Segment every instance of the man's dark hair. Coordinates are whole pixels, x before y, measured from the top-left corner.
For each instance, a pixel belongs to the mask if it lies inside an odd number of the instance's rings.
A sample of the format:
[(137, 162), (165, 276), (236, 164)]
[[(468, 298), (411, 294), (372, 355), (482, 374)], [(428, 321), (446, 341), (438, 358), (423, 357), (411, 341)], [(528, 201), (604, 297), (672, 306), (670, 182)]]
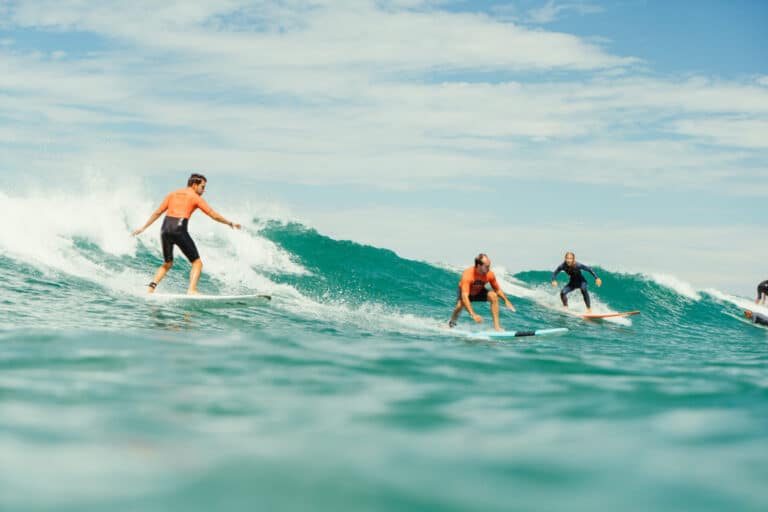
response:
[(484, 258), (488, 258), (487, 254), (483, 253), (479, 253), (475, 258), (474, 263), (475, 261), (475, 266), (481, 265)]
[(198, 185), (204, 181), (207, 182), (207, 178), (203, 175), (202, 174), (192, 173), (188, 180), (188, 186)]

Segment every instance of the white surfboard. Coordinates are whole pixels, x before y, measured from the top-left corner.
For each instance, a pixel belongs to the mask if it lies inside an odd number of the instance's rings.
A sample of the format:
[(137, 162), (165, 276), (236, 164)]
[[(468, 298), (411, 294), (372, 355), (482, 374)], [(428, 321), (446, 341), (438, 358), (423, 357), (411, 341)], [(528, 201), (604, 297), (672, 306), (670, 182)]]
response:
[(191, 295), (187, 294), (173, 294), (155, 293), (146, 295), (150, 301), (183, 304), (190, 304), (213, 307), (237, 307), (248, 306), (266, 303), (271, 301), (271, 295), (265, 294), (222, 295), (195, 294)]
[(477, 331), (462, 330), (454, 328), (446, 331), (449, 334), (470, 337), (468, 338), (489, 339), (511, 339), (519, 337), (535, 336), (538, 337), (560, 335), (564, 334), (568, 332), (568, 328), (553, 328), (534, 330), (512, 331), (497, 331), (493, 330)]

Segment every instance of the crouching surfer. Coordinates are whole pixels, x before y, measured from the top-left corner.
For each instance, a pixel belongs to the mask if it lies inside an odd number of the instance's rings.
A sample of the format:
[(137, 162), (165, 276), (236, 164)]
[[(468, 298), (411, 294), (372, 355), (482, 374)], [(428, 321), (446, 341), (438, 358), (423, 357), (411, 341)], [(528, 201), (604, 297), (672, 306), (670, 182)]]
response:
[[(449, 323), (449, 327), (454, 327), (461, 311), (465, 308), (475, 322), (482, 323), (483, 319), (475, 313), (472, 307), (472, 302), (489, 302), (495, 330), (504, 331), (499, 322), (499, 297), (503, 300), (507, 308), (514, 312), (515, 308), (501, 289), (494, 274), (490, 269), (491, 263), (489, 257), (482, 252), (474, 260), (475, 265), (466, 269), (463, 273), (457, 289), (457, 301)], [(486, 288), (489, 283), (492, 290)]]

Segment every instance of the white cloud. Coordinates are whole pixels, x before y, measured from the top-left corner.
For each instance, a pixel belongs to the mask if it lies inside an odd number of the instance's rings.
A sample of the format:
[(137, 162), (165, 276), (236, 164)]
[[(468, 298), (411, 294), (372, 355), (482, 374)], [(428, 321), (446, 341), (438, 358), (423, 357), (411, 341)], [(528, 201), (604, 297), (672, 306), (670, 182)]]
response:
[[(612, 56), (598, 47), (568, 34), (536, 31), (497, 21), (485, 15), (439, 11), (385, 10), (376, 8), (374, 2), (362, 1), (306, 5), (302, 3), (272, 4), (263, 2), (255, 7), (246, 2), (225, 1), (177, 2), (154, 3), (138, 2), (101, 2), (96, 7), (78, 2), (50, 1), (20, 4), (12, 18), (23, 26), (42, 26), (93, 31), (107, 36), (127, 39), (139, 46), (205, 54), (222, 55), (243, 65), (295, 67), (332, 66), (360, 66), (367, 69), (385, 67), (382, 71), (409, 70), (416, 68), (439, 69), (443, 67), (525, 69), (567, 68), (572, 69), (591, 69), (632, 64), (635, 59)], [(242, 16), (265, 29), (258, 31), (227, 31), (232, 22), (218, 22), (212, 30), (204, 23), (221, 15), (233, 13)]]
[(724, 146), (761, 149), (768, 149), (768, 119), (692, 119), (676, 121), (672, 128), (676, 133), (703, 138), (708, 142)]
[[(765, 149), (758, 139), (768, 116), (768, 90), (756, 84), (703, 78), (665, 79), (642, 75), (627, 64), (636, 60), (612, 54), (577, 37), (498, 22), (490, 16), (440, 11), (439, 2), (311, 2), (248, 2), (213, 0), (193, 3), (103, 2), (93, 7), (74, 0), (10, 4), (9, 21), (24, 26), (85, 30), (122, 41), (118, 46), (84, 58), (53, 61), (11, 50), (0, 50), (0, 67), (14, 72), (0, 74), (0, 137), (14, 148), (0, 155), (0, 166), (31, 172), (81, 167), (94, 161), (133, 166), (135, 172), (196, 167), (246, 174), (259, 170), (302, 183), (338, 182), (404, 187), (446, 185), (476, 174), (640, 186), (717, 187), (725, 192), (744, 193), (738, 184), (725, 184), (726, 178), (754, 174), (753, 158)], [(506, 73), (515, 68), (547, 75), (547, 70), (598, 70), (600, 74), (577, 74), (542, 82), (482, 81), (483, 73)], [(729, 135), (715, 129), (715, 117), (748, 115), (752, 121)], [(474, 83), (426, 79), (442, 72), (482, 78)], [(667, 141), (669, 129), (696, 139)], [(43, 156), (34, 156), (43, 143), (47, 149)]]
[(568, 2), (555, 2), (555, 0), (548, 0), (542, 7), (529, 10), (527, 19), (533, 23), (544, 24), (553, 22), (561, 16), (563, 12), (571, 11), (581, 15), (594, 13), (603, 12), (603, 8), (584, 1)]

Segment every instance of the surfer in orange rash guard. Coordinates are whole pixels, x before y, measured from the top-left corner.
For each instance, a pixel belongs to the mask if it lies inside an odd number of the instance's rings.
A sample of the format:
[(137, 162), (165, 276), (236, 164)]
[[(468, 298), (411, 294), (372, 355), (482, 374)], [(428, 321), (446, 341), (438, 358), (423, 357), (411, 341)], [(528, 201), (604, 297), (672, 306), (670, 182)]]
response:
[(208, 180), (202, 174), (192, 174), (188, 180), (188, 187), (169, 193), (160, 206), (151, 216), (143, 227), (132, 232), (133, 237), (139, 235), (151, 225), (165, 212), (167, 213), (162, 226), (161, 235), (164, 263), (158, 268), (152, 281), (148, 285), (150, 293), (154, 293), (157, 286), (173, 265), (173, 249), (174, 245), (178, 246), (193, 266), (190, 272), (188, 294), (198, 294), (197, 286), (202, 270), (202, 262), (194, 242), (187, 230), (189, 218), (195, 210), (199, 208), (210, 217), (218, 222), (229, 225), (232, 229), (241, 229), (241, 225), (228, 220), (212, 209), (202, 197)]
[[(499, 307), (498, 298), (501, 297), (509, 310), (516, 311), (501, 289), (494, 274), (490, 269), (491, 262), (486, 254), (481, 253), (474, 260), (475, 265), (466, 269), (463, 273), (457, 291), (457, 302), (449, 322), (449, 327), (454, 327), (461, 311), (466, 308), (473, 320), (478, 323), (482, 323), (483, 319), (473, 311), (471, 302), (490, 302), (494, 326), (497, 331), (504, 331), (499, 324)], [(490, 284), (493, 290), (488, 290), (485, 284)]]

